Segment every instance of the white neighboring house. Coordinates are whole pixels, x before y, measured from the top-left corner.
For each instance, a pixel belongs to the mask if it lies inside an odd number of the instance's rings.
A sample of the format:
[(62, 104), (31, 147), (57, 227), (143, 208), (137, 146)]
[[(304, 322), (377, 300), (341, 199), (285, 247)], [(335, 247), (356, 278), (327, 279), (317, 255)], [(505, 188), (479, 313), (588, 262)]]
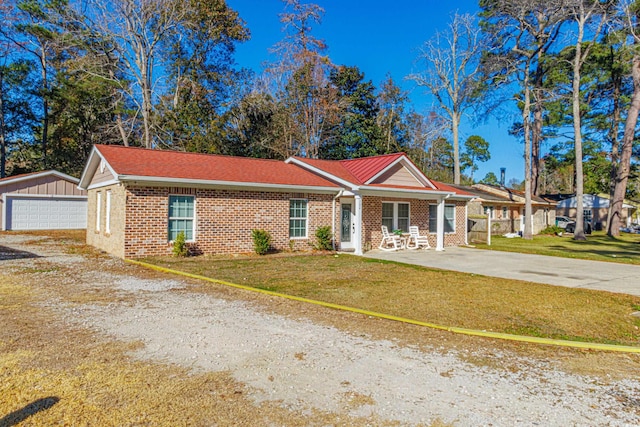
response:
[(87, 219), (87, 192), (77, 187), (79, 180), (73, 177), (54, 170), (45, 171), (25, 174), (0, 179), (0, 218), (1, 230), (38, 230), (61, 229), (86, 229)]
[[(610, 201), (608, 198), (596, 195), (586, 194), (583, 197), (583, 211), (585, 223), (590, 221), (594, 230), (606, 229), (608, 212)], [(576, 218), (577, 209), (576, 196), (558, 202), (556, 209), (556, 215), (566, 216), (572, 218)], [(622, 217), (623, 223), (630, 227), (633, 216), (637, 208), (627, 203), (623, 203)]]

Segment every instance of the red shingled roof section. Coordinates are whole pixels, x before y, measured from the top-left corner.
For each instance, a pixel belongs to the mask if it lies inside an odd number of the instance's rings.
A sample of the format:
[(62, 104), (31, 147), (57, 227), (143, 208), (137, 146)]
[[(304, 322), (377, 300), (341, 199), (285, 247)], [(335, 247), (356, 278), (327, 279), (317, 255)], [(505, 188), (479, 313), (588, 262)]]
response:
[(95, 145), (97, 149), (117, 174), (122, 175), (196, 180), (267, 184), (301, 186), (324, 187), (337, 187), (334, 183), (296, 166), (280, 161), (206, 154), (188, 153), (164, 150), (155, 150), (109, 145)]
[(405, 155), (403, 153), (393, 153), (395, 154), (382, 155), (378, 156), (346, 160), (341, 160), (340, 163), (362, 183), (366, 182), (388, 166), (399, 158)]

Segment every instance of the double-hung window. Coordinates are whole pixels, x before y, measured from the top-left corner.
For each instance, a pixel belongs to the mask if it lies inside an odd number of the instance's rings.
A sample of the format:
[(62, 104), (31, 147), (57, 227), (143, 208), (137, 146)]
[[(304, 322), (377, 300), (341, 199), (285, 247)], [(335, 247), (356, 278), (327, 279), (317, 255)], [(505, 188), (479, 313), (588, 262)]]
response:
[(101, 223), (102, 197), (102, 193), (97, 191), (96, 196), (96, 224), (95, 228), (98, 233), (100, 230)]
[(307, 238), (307, 200), (301, 199), (291, 199), (290, 202), (289, 234), (289, 238)]
[(109, 190), (107, 191), (106, 191), (105, 222), (105, 233), (110, 234), (111, 232), (111, 191)]
[[(445, 205), (444, 214), (444, 233), (455, 233), (455, 205)], [(429, 233), (437, 233), (437, 205), (429, 205)]]
[(385, 225), (389, 231), (398, 230), (398, 229), (403, 231), (408, 232), (410, 223), (410, 214), (409, 203), (389, 202), (382, 202), (382, 225)]
[(195, 196), (177, 195), (169, 196), (168, 239), (173, 242), (181, 231), (185, 234), (185, 239), (189, 241), (194, 239), (194, 215), (195, 211), (194, 206), (195, 200)]

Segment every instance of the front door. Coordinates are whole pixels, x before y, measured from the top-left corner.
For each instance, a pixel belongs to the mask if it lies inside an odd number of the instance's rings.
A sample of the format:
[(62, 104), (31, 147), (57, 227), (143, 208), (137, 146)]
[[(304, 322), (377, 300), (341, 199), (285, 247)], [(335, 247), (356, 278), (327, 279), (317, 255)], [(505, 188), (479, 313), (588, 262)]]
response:
[(350, 201), (346, 202), (342, 200), (341, 204), (340, 217), (340, 250), (346, 250), (355, 249), (355, 227), (353, 203)]

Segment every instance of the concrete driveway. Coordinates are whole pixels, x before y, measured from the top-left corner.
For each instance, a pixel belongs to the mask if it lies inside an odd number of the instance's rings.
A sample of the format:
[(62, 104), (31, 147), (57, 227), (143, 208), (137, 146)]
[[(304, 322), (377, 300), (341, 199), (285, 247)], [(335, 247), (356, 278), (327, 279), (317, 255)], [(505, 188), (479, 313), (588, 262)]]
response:
[(478, 274), (487, 276), (520, 280), (569, 287), (609, 291), (640, 296), (640, 266), (537, 255), (514, 253), (459, 247), (447, 247), (442, 253), (432, 250), (385, 252), (377, 250), (365, 253), (366, 257), (388, 260), (447, 270)]

